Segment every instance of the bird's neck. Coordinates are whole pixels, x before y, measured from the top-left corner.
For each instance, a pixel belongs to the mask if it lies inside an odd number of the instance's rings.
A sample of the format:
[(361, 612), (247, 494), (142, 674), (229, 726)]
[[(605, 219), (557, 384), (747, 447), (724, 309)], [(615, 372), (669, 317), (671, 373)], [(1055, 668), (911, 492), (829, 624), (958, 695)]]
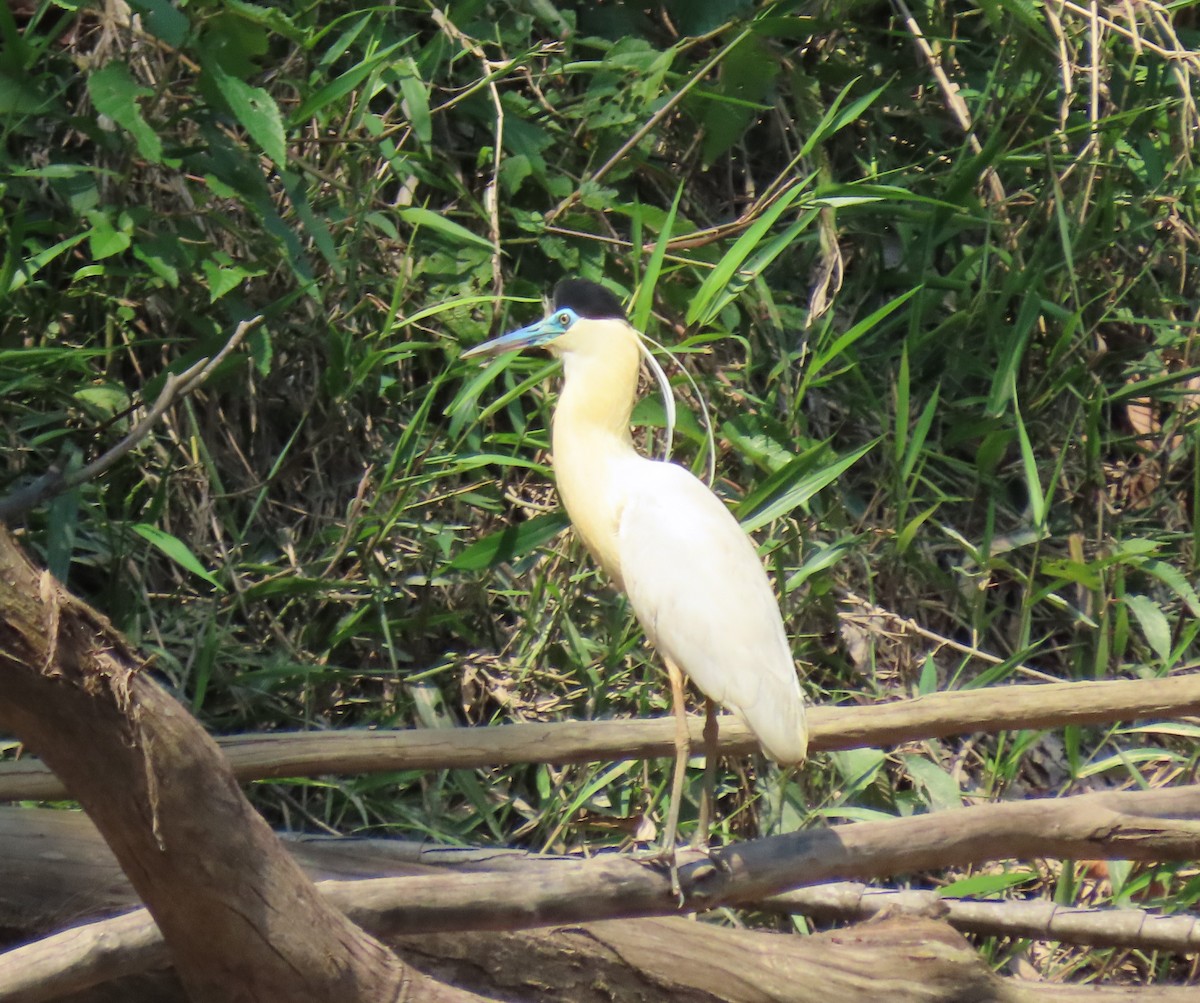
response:
[(630, 418), (636, 395), (640, 362), (636, 344), (631, 338), (628, 343), (618, 343), (602, 355), (568, 353), (563, 356), (564, 382), (553, 419), (553, 443), (555, 456), (600, 448), (604, 450), (633, 451), (630, 429)]
[(564, 383), (553, 421), (553, 458), (558, 492), (578, 535), (619, 588), (622, 582), (617, 537), (623, 499), (621, 486), (631, 463), (643, 462), (633, 447), (629, 424), (637, 387), (639, 358), (636, 341), (620, 345), (602, 355), (564, 354)]

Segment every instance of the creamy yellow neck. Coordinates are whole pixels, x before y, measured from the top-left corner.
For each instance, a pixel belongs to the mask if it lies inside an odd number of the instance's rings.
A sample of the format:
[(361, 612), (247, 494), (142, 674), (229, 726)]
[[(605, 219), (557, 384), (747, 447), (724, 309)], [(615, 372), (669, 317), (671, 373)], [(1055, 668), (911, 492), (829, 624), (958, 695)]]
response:
[(639, 459), (632, 444), (629, 421), (636, 394), (640, 363), (635, 333), (625, 325), (595, 351), (563, 350), (564, 383), (553, 421), (553, 461), (559, 495), (578, 534), (605, 571), (620, 585), (621, 575), (616, 545), (620, 514), (621, 465)]

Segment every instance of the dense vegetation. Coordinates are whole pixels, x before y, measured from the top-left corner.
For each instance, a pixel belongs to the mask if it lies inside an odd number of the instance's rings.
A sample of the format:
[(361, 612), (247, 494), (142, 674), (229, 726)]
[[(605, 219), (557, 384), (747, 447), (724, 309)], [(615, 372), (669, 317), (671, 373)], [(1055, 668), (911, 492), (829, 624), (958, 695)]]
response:
[[(108, 470), (8, 517), (48, 566), (156, 658), (160, 673), (214, 732), (372, 725), (402, 727), (665, 713), (669, 693), (627, 610), (567, 534), (552, 491), (547, 451), (553, 364), (534, 355), (480, 367), (456, 361), (461, 349), (539, 315), (544, 291), (567, 273), (595, 279), (627, 297), (636, 326), (667, 345), (696, 382), (673, 370), (682, 410), (677, 453), (705, 468), (702, 398), (715, 418), (717, 487), (763, 546), (814, 702), (842, 703), (1032, 678), (1156, 677), (1197, 659), (1200, 476), (1195, 425), (1198, 236), (1195, 77), (1200, 68), (1196, 9), (1135, 0), (1107, 18), (1076, 5), (851, 3), (500, 4), (291, 7), (143, 0), (128, 5), (29, 4), (0, 7), (0, 191), (4, 248), (0, 279), (0, 495), (58, 468), (69, 474), (116, 445), (171, 374), (220, 349), (239, 322), (262, 315), (239, 351)], [(825, 756), (787, 785), (760, 764), (728, 776), (721, 797), (727, 837), (1037, 793), (1168, 782), (1196, 772), (1195, 727), (1072, 730)], [(614, 843), (662, 817), (666, 764), (630, 763), (257, 784), (255, 799), (277, 825), (561, 848)], [(1081, 870), (1020, 864), (974, 890), (1052, 887), (1059, 900), (1192, 907), (1200, 894), (1196, 868)], [(1155, 980), (1184, 974), (1169, 956), (1032, 950), (1045, 975)], [(648, 389), (634, 417), (647, 450), (660, 445), (663, 411)], [(1028, 945), (990, 943), (997, 964)]]

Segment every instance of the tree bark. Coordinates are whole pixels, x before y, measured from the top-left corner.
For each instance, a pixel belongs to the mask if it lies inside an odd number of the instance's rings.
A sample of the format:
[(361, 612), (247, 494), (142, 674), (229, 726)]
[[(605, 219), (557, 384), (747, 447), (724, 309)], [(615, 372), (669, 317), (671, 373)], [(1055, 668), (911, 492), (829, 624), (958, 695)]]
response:
[(217, 746), (181, 706), (148, 677), (145, 664), (102, 616), (71, 596), (47, 573), (38, 574), (0, 525), (0, 723), (40, 755), (89, 814), (162, 931), (177, 972), (193, 1001), (319, 1001), (463, 998), (409, 970), (391, 951), (356, 927), (320, 896), (241, 792)]

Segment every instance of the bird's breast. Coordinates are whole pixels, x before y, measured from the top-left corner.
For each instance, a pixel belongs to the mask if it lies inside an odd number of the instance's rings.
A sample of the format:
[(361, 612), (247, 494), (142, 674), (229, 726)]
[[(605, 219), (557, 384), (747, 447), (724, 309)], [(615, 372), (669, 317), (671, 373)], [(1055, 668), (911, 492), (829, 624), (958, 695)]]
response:
[(558, 493), (575, 530), (596, 561), (619, 588), (623, 586), (618, 535), (630, 463), (649, 462), (638, 456), (631, 446), (609, 436), (575, 436), (570, 443), (563, 443), (556, 434), (553, 462)]

